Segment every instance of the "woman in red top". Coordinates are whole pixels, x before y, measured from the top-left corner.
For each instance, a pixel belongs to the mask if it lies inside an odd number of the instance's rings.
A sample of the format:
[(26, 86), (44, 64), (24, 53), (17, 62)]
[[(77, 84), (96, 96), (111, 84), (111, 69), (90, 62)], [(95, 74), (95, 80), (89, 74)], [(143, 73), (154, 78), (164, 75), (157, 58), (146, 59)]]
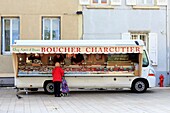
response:
[(60, 92), (61, 94), (60, 89), (60, 85), (62, 81), (62, 77), (64, 76), (64, 70), (60, 67), (60, 63), (58, 62), (56, 62), (55, 65), (55, 67), (52, 72), (54, 87), (54, 91), (55, 97), (60, 97)]

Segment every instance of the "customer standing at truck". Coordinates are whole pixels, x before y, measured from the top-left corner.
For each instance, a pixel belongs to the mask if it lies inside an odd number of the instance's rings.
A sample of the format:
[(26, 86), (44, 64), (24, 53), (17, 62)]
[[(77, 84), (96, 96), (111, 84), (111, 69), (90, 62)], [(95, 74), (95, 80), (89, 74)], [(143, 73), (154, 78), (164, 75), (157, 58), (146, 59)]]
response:
[(60, 63), (58, 62), (56, 62), (55, 65), (55, 67), (52, 72), (54, 87), (54, 93), (55, 97), (60, 97), (60, 92), (61, 94), (60, 89), (60, 85), (62, 81), (62, 77), (64, 76), (64, 70), (60, 67)]

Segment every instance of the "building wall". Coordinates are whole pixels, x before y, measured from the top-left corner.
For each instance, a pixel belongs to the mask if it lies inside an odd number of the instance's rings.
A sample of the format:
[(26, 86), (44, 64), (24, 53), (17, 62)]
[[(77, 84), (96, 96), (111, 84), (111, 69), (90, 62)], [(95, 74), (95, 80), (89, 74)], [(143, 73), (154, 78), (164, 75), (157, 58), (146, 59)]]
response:
[(168, 80), (167, 81), (169, 84), (168, 85), (170, 86), (170, 1), (168, 1), (167, 12), (167, 54), (168, 52), (167, 57), (168, 61), (167, 62), (168, 65), (167, 66), (168, 71), (167, 76)]
[[(78, 24), (81, 22), (81, 15), (77, 15), (76, 13), (79, 9), (80, 8), (78, 2), (78, 0), (1, 0), (0, 7), (0, 19), (2, 22), (2, 17), (19, 17), (20, 19), (20, 39), (23, 40), (41, 40), (42, 38), (42, 18), (43, 16), (48, 17), (60, 17), (61, 19), (61, 38), (62, 40), (71, 39), (76, 40), (74, 39), (79, 39), (81, 38), (82, 24)], [(2, 55), (1, 53), (0, 58), (0, 62), (1, 60), (0, 67), (0, 73), (4, 73), (13, 72), (12, 61), (12, 56), (10, 55)], [(2, 36), (0, 39), (1, 45), (2, 43)], [(0, 30), (1, 32), (1, 28), (0, 26)]]
[(158, 64), (154, 66), (155, 69), (157, 73), (156, 75), (157, 79), (157, 86), (159, 82), (159, 78), (160, 74), (164, 75), (166, 79), (164, 85), (165, 83), (165, 86), (169, 85), (169, 75), (167, 75), (168, 70), (167, 67), (167, 49), (169, 49), (166, 44), (167, 40), (167, 32), (166, 34), (167, 29), (167, 25), (166, 21), (167, 19), (166, 10), (166, 6), (161, 6), (157, 9), (133, 9), (132, 6), (127, 6), (125, 2), (126, 1), (123, 1), (121, 6), (114, 6), (114, 8), (108, 8), (110, 9), (103, 8), (97, 9), (99, 8), (90, 8), (84, 7), (83, 11), (84, 17), (83, 15), (84, 25), (84, 32), (83, 39), (122, 39), (122, 34), (131, 31), (146, 31), (152, 33), (156, 33), (158, 37), (157, 43), (158, 49)]

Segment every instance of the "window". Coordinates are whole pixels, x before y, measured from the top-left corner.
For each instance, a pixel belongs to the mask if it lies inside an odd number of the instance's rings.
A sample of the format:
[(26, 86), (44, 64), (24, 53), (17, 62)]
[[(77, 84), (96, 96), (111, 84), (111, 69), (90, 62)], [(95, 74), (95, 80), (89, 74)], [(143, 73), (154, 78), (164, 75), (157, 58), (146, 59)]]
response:
[(14, 44), (14, 40), (19, 40), (20, 34), (20, 29), (19, 25), (20, 27), (19, 22), (20, 24), (19, 18), (2, 18), (2, 54), (10, 54), (11, 47), (9, 46), (13, 44)]
[[(122, 0), (79, 0), (79, 4), (81, 5), (85, 5), (90, 6), (92, 5), (92, 7), (98, 5), (99, 5), (99, 8), (102, 4), (102, 8), (104, 4), (104, 7), (108, 8), (107, 7), (109, 8), (108, 6), (119, 5), (123, 4), (122, 3)], [(110, 7), (110, 9), (111, 8), (113, 7)], [(89, 6), (88, 8), (90, 8)]]
[(149, 65), (149, 61), (145, 50), (142, 55), (143, 61), (142, 65), (143, 63), (143, 67), (147, 67)]
[(45, 40), (60, 40), (60, 18), (43, 18), (43, 33), (42, 37), (43, 35), (42, 39)]
[(92, 0), (92, 4), (97, 5), (107, 5), (108, 4), (108, 0)]
[(148, 33), (131, 33), (131, 39), (134, 40), (143, 40), (144, 43), (147, 49), (148, 49), (149, 45), (148, 44)]
[(134, 40), (139, 40), (137, 39), (143, 40), (147, 50), (149, 54), (150, 58), (153, 62), (152, 65), (158, 65), (158, 44), (157, 46), (158, 40), (157, 42), (158, 38), (158, 34), (156, 33), (150, 33), (147, 31), (130, 31), (130, 33), (123, 33), (122, 36), (122, 40), (131, 40), (129, 39)]
[(154, 1), (156, 0), (137, 0), (137, 5), (146, 5), (151, 6), (155, 5)]

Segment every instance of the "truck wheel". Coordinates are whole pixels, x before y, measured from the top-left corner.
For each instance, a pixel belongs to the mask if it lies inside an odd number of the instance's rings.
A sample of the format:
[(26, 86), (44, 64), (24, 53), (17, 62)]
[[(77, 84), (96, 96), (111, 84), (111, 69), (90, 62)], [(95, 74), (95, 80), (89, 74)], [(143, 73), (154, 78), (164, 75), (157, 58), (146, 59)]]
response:
[(44, 89), (45, 93), (49, 94), (53, 94), (54, 92), (54, 85), (52, 81), (46, 81), (44, 84)]
[(132, 85), (131, 91), (132, 90), (134, 92), (138, 93), (142, 93), (146, 91), (147, 89), (147, 85), (145, 81), (143, 80), (138, 80), (134, 81), (134, 83)]

